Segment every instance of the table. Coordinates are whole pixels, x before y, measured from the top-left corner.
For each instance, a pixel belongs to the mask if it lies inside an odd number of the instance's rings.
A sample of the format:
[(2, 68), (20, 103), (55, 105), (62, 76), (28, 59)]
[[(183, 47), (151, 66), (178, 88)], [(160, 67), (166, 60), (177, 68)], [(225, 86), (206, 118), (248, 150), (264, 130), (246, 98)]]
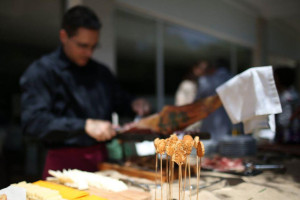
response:
[[(233, 175), (229, 174), (214, 172), (207, 172), (201, 171), (201, 184), (204, 184), (203, 180), (209, 180), (209, 178), (222, 178), (222, 181), (219, 182), (210, 187), (200, 190), (199, 195), (199, 199), (212, 200), (219, 200), (223, 199), (240, 200), (246, 199), (247, 200), (282, 200), (280, 199), (298, 200), (300, 196), (300, 174), (299, 170), (300, 164), (300, 159), (297, 157), (285, 160), (281, 163), (286, 165), (287, 171), (283, 174), (267, 171), (255, 176), (250, 177)], [(153, 200), (155, 196), (155, 182), (144, 179), (136, 178), (123, 175), (115, 171), (105, 171), (99, 173), (105, 173), (117, 178), (128, 178), (143, 183), (148, 183), (151, 189), (150, 192)], [(173, 187), (172, 185), (174, 198), (178, 199), (178, 182), (174, 182)], [(157, 199), (160, 199), (160, 189), (156, 189), (156, 193)], [(185, 199), (190, 199), (189, 191), (185, 191)], [(191, 197), (192, 200), (195, 200), (197, 196), (193, 190)], [(192, 185), (196, 183), (196, 180), (194, 177), (191, 181)], [(165, 183), (163, 193), (165, 195), (167, 186)]]

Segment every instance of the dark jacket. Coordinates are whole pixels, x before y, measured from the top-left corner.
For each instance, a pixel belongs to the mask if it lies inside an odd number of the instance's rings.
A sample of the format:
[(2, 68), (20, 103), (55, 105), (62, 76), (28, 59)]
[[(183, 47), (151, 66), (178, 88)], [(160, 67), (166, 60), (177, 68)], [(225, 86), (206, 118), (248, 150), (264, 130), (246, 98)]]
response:
[(84, 131), (85, 122), (87, 118), (110, 120), (112, 111), (125, 112), (130, 109), (131, 97), (120, 88), (115, 78), (107, 67), (92, 60), (84, 67), (77, 66), (68, 60), (61, 48), (54, 52), (45, 56), (31, 64), (20, 79), (20, 83), (22, 91), (22, 114), (21, 118), (22, 122), (22, 127), (25, 134), (39, 138), (47, 145), (51, 147), (70, 146), (87, 146), (96, 144), (95, 140), (87, 135)]

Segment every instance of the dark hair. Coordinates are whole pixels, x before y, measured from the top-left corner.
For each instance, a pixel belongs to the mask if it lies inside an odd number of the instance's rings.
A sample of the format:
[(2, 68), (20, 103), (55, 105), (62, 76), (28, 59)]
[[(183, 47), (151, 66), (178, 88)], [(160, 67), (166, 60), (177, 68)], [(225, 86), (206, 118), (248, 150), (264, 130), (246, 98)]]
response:
[(198, 58), (198, 59), (193, 61), (191, 66), (194, 67), (202, 63), (207, 63), (209, 68), (210, 66), (211, 68), (212, 61), (210, 59), (206, 58)]
[(194, 73), (194, 69), (198, 67), (199, 64), (203, 63), (207, 63), (207, 67), (209, 68), (211, 67), (211, 63), (209, 59), (203, 58), (199, 59), (195, 60), (197, 61), (192, 62), (192, 65), (191, 66), (187, 68), (187, 70), (184, 76), (183, 75), (183, 80), (187, 80), (196, 81), (198, 80), (198, 78)]
[(195, 66), (191, 66), (193, 67), (189, 67), (186, 73), (183, 77), (183, 80), (187, 80), (196, 81), (197, 79), (198, 78), (194, 75), (193, 71)]
[(295, 80), (295, 71), (294, 69), (287, 66), (279, 66), (274, 69), (274, 74), (275, 78), (278, 83), (276, 84), (279, 84), (284, 87), (287, 88), (293, 85)]
[(84, 6), (75, 6), (68, 10), (65, 14), (63, 18), (62, 27), (67, 33), (69, 37), (71, 37), (75, 35), (78, 29), (82, 27), (85, 28), (95, 30), (100, 30), (101, 26), (101, 23), (98, 18), (96, 14), (90, 9)]

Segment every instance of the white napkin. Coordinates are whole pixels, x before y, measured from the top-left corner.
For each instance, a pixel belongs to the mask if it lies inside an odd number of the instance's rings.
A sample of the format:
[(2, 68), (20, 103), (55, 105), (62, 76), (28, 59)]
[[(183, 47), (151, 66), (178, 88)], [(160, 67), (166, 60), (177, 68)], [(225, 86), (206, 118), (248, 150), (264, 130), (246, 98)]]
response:
[(6, 194), (8, 200), (26, 200), (26, 190), (23, 188), (15, 186), (10, 186), (1, 190), (0, 191), (0, 195), (2, 194)]
[(135, 143), (135, 145), (138, 156), (144, 156), (155, 155), (156, 150), (155, 149), (154, 143), (151, 141), (142, 141), (144, 142), (139, 142)]
[(241, 122), (244, 122), (245, 133), (250, 133), (256, 129), (270, 128), (268, 115), (273, 114), (281, 113), (282, 111), (280, 102), (273, 76), (273, 71), (271, 66), (266, 66), (262, 67), (257, 67), (251, 68), (236, 76), (226, 82), (222, 85), (217, 88), (216, 90), (231, 121), (234, 124)]

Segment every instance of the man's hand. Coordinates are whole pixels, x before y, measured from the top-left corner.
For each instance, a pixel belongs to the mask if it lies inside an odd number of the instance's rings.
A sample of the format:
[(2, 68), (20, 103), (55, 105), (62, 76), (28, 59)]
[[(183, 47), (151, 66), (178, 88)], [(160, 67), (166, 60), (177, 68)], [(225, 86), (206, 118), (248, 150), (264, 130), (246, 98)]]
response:
[(117, 134), (113, 128), (112, 124), (108, 121), (101, 120), (87, 119), (86, 121), (85, 128), (85, 132), (91, 137), (97, 140), (98, 141), (104, 141), (109, 140)]
[(136, 99), (132, 102), (132, 108), (135, 113), (139, 116), (143, 116), (149, 114), (150, 112), (150, 106), (149, 102), (146, 99), (140, 98)]

